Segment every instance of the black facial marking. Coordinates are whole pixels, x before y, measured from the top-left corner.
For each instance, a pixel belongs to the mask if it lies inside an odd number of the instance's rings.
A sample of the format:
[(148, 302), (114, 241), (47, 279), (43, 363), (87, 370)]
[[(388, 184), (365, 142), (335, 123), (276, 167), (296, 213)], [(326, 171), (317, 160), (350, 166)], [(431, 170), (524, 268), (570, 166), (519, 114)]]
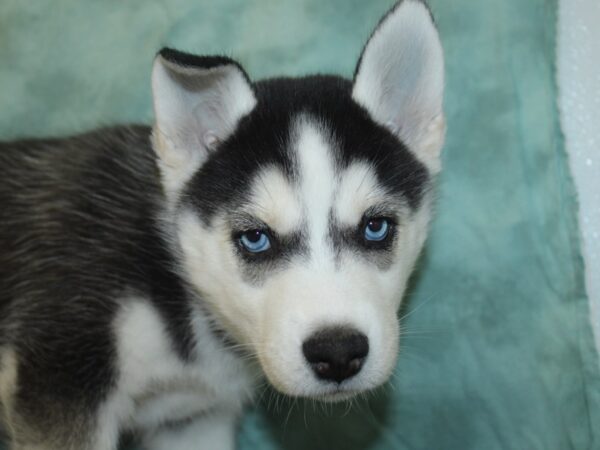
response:
[(259, 171), (271, 165), (280, 169), (292, 184), (298, 179), (297, 163), (291, 148), (295, 121), (303, 114), (324, 125), (324, 130), (329, 133), (338, 169), (344, 169), (354, 162), (364, 162), (374, 168), (378, 181), (392, 195), (402, 196), (412, 208), (417, 208), (429, 181), (429, 173), (423, 164), (419, 162), (399, 139), (386, 129), (373, 121), (366, 110), (351, 99), (351, 82), (336, 76), (311, 76), (297, 79), (286, 78), (272, 79), (259, 82), (254, 85), (257, 104), (253, 111), (241, 120), (235, 132), (219, 146), (189, 183), (183, 199), (198, 209), (202, 219), (208, 224), (217, 212), (239, 208), (248, 201), (252, 183)]

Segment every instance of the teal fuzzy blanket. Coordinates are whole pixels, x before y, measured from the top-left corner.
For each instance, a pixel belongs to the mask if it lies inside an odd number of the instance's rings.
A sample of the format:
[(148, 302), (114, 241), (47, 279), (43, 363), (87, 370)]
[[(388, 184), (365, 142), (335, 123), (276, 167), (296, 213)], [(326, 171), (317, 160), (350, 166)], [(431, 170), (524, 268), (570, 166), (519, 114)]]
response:
[[(258, 407), (250, 409), (241, 425), (240, 449), (486, 449), (600, 449), (600, 367), (589, 328), (575, 213), (576, 203), (558, 122), (554, 65), (556, 0), (430, 0), (446, 49), (448, 133), (437, 213), (429, 241), (409, 293), (402, 321), (405, 332), (399, 364), (390, 386), (366, 400), (356, 402), (352, 409), (286, 401), (267, 391)], [(375, 23), (391, 4), (391, 0), (231, 0), (216, 2), (205, 0), (1, 0), (0, 13), (0, 139), (29, 135), (61, 135), (116, 122), (152, 122), (149, 71), (155, 51), (165, 44), (197, 53), (226, 53), (239, 59), (254, 79), (278, 74), (297, 75), (312, 72), (333, 72), (350, 76), (362, 45)]]

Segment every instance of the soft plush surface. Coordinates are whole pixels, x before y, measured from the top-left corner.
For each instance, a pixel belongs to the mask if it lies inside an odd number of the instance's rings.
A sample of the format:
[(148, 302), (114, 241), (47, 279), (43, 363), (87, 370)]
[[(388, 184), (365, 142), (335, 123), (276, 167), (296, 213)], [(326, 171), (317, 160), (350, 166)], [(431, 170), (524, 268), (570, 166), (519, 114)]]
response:
[[(391, 387), (349, 411), (344, 407), (313, 408), (311, 403), (288, 403), (265, 393), (262, 406), (250, 410), (242, 424), (239, 445), (241, 449), (545, 449), (592, 449), (600, 447), (600, 377), (589, 324), (576, 222), (576, 206), (557, 119), (554, 62), (556, 0), (431, 0), (447, 54), (448, 91), (447, 95), (448, 135), (436, 222), (408, 301), (403, 350)], [(151, 121), (149, 74), (153, 53), (164, 43), (194, 52), (223, 52), (239, 58), (253, 78), (282, 74), (294, 75), (317, 71), (351, 75), (358, 53), (372, 26), (391, 4), (391, 0), (228, 0), (217, 3), (206, 0), (62, 0), (0, 1), (0, 138), (69, 133), (113, 122)]]

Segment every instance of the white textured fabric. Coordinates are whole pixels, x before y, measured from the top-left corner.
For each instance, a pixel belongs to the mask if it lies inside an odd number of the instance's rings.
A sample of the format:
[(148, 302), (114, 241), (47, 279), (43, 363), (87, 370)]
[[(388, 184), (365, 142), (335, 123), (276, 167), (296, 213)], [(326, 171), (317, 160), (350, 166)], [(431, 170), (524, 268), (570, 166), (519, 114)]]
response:
[(586, 285), (590, 301), (591, 316), (598, 350), (600, 347), (600, 0), (560, 0), (558, 36), (558, 78), (560, 93), (561, 118), (572, 172), (578, 193), (580, 206), (579, 217), (586, 270)]

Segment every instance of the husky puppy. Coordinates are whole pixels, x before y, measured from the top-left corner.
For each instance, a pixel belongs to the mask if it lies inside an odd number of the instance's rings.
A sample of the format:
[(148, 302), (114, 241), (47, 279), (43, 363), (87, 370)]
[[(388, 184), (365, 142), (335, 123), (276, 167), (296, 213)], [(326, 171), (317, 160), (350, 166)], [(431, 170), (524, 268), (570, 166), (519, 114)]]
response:
[(384, 17), (365, 46), (352, 81), (329, 75), (252, 81), (237, 62), (221, 56), (200, 57), (165, 48), (155, 57), (152, 78), (155, 118), (154, 127), (136, 126), (109, 128), (66, 139), (30, 140), (0, 144), (0, 388), (1, 416), (13, 450), (116, 450), (122, 432), (136, 430), (148, 450), (233, 449), (235, 423), (261, 375), (285, 395), (336, 401), (384, 384), (395, 366), (399, 342), (397, 311), (409, 276), (425, 240), (431, 213), (433, 179), (440, 169), (440, 151), (444, 137), (442, 48), (430, 12), (421, 0), (403, 0)]

